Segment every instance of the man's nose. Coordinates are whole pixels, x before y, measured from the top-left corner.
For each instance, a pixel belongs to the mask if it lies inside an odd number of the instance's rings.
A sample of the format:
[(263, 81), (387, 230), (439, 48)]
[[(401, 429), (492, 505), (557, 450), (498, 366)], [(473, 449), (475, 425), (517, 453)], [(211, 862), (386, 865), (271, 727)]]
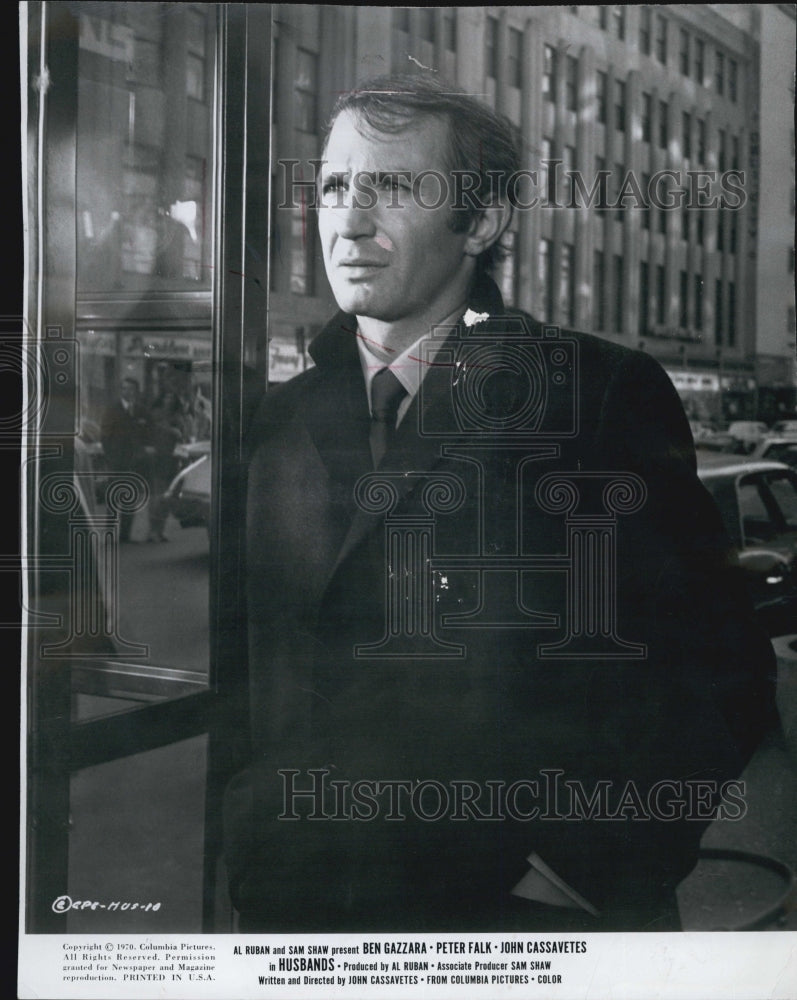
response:
[(355, 239), (365, 237), (372, 237), (376, 231), (376, 223), (373, 208), (369, 207), (367, 194), (353, 188), (345, 193), (339, 204), (331, 209), (339, 236), (348, 239)]

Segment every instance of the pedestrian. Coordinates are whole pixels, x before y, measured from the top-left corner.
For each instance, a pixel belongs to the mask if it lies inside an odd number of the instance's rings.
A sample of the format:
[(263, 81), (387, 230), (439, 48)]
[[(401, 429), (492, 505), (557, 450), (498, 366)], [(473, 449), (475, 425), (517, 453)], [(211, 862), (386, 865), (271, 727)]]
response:
[(162, 393), (153, 404), (150, 411), (150, 441), (153, 452), (151, 462), (149, 518), (150, 523), (149, 542), (165, 542), (169, 540), (165, 533), (165, 528), (168, 512), (164, 497), (165, 492), (177, 472), (178, 462), (174, 448), (186, 439), (186, 423), (182, 405), (175, 391), (167, 390)]
[[(133, 473), (148, 480), (149, 475), (147, 449), (149, 426), (146, 410), (140, 399), (140, 386), (136, 378), (126, 377), (121, 381), (118, 397), (105, 409), (101, 421), (101, 441), (108, 474), (109, 487), (127, 473)], [(133, 514), (121, 513), (119, 541), (130, 542)]]

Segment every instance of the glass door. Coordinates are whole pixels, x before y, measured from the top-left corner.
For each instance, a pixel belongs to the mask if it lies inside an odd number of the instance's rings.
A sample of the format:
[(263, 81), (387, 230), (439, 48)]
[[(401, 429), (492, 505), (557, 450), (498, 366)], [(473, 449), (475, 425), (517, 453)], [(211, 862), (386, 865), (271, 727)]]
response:
[[(27, 322), (30, 340), (29, 407), (25, 476), (27, 512), (26, 641), (28, 927), (32, 931), (98, 930), (78, 913), (55, 910), (53, 899), (102, 890), (82, 877), (97, 850), (112, 851), (119, 834), (109, 817), (130, 817), (127, 856), (146, 866), (151, 829), (165, 829), (159, 848), (181, 866), (183, 887), (162, 922), (115, 924), (116, 930), (214, 929), (219, 831), (218, 796), (230, 769), (248, 754), (246, 718), (246, 646), (241, 607), (243, 440), (249, 416), (267, 382), (268, 217), (257, 208), (269, 204), (270, 5), (48, 2), (26, 4), (28, 169)], [(161, 779), (178, 783), (187, 774), (193, 783), (186, 800), (194, 812), (186, 845), (185, 818), (170, 814)], [(156, 867), (145, 876), (158, 885)]]

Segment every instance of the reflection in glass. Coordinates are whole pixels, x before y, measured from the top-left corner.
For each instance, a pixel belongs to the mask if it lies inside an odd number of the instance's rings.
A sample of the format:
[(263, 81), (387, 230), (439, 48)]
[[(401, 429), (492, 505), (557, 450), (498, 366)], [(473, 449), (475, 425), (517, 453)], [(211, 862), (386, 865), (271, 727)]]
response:
[(210, 288), (209, 164), (211, 108), (207, 82), (212, 76), (212, 19), (201, 4), (80, 4), (80, 46), (78, 144), (78, 291), (111, 292), (143, 287), (171, 289)]
[[(209, 551), (213, 420), (212, 332), (212, 112), (215, 46), (215, 4), (83, 3), (76, 5), (80, 28), (77, 142), (77, 223), (80, 431), (75, 451), (84, 504), (96, 527), (110, 524), (115, 539), (108, 559), (98, 546), (92, 570), (112, 628), (86, 660), (72, 665), (75, 719), (124, 711), (132, 704), (189, 693), (207, 685), (209, 665)], [(118, 500), (133, 480), (145, 499), (134, 509), (119, 509)]]

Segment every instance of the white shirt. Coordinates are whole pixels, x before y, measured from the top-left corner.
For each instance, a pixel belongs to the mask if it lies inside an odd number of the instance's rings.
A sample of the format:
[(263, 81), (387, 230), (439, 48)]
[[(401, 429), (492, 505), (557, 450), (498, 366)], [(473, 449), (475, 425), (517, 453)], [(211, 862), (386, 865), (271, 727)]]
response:
[[(357, 335), (357, 342), (370, 410), (371, 400), (371, 383), (377, 372), (388, 366), (405, 389), (407, 394), (402, 400), (397, 413), (397, 426), (399, 425), (419, 390), (422, 382), (431, 367), (435, 357), (445, 341), (448, 328), (453, 328), (464, 312), (464, 305), (422, 335), (402, 353), (388, 362), (380, 357), (358, 328)], [(421, 347), (426, 341), (431, 341), (427, 347)]]

